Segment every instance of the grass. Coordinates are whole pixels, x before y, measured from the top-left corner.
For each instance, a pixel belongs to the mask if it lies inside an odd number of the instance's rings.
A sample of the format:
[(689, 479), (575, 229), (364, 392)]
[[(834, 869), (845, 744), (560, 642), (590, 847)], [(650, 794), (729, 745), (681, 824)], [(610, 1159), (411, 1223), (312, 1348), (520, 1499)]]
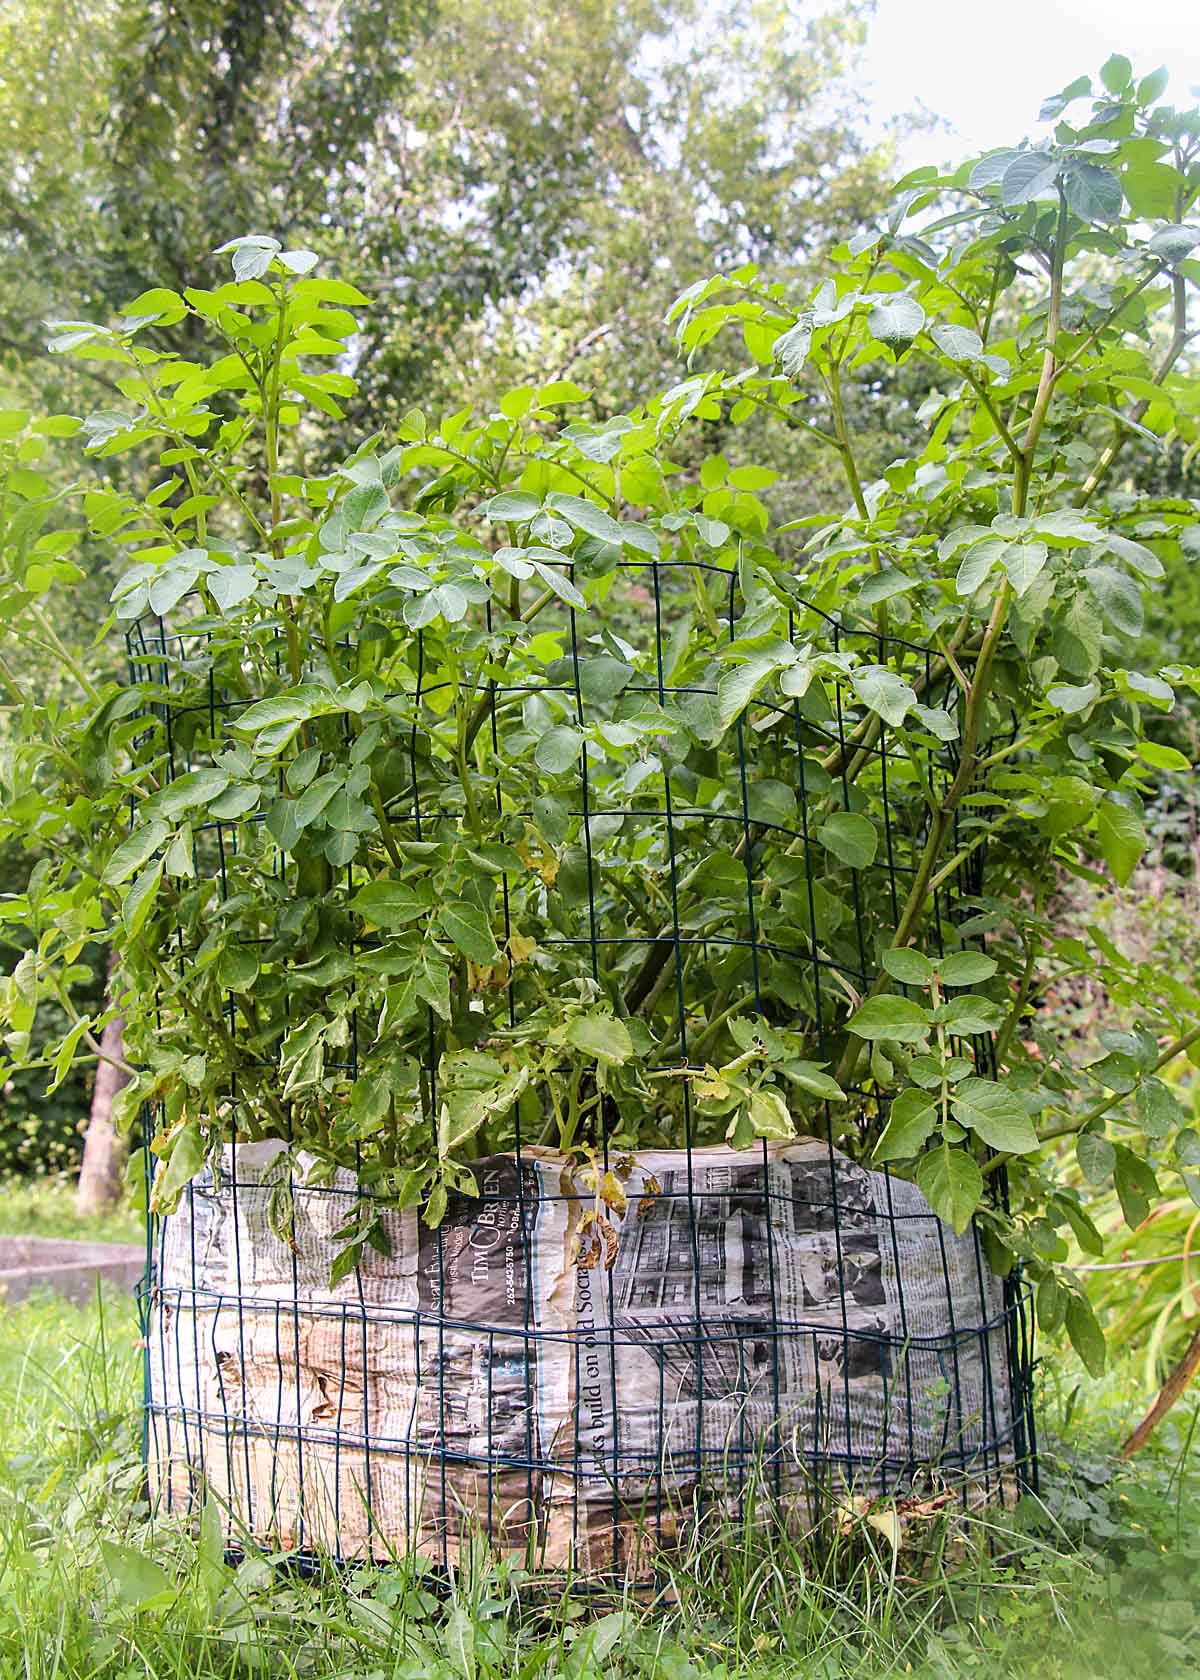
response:
[(1179, 1406), (1150, 1455), (1131, 1469), (1115, 1467), (1108, 1449), (1145, 1400), (1131, 1367), (1099, 1384), (1065, 1379), (1045, 1385), (1044, 1418), (1072, 1439), (1047, 1453), (1044, 1495), (1013, 1516), (975, 1519), (958, 1535), (938, 1524), (898, 1553), (865, 1526), (813, 1545), (724, 1529), (706, 1535), (655, 1603), (579, 1597), (535, 1598), (516, 1573), (477, 1561), (444, 1590), (417, 1566), (324, 1571), (314, 1580), (297, 1579), (280, 1559), (259, 1555), (227, 1565), (214, 1524), (195, 1538), (176, 1526), (149, 1522), (139, 1498), (137, 1398), (141, 1381), (137, 1326), (129, 1299), (109, 1293), (85, 1310), (45, 1296), (0, 1315), (0, 1680), (234, 1680), (257, 1674), (312, 1680), (465, 1680), (655, 1676), (655, 1680), (865, 1680), (895, 1674), (933, 1680), (962, 1676), (1162, 1677), (1200, 1673), (1200, 1452), (1195, 1401)]
[(73, 1178), (0, 1178), (0, 1236), (63, 1236), (89, 1242), (118, 1243), (140, 1243), (146, 1241), (146, 1217), (131, 1197), (112, 1212), (83, 1219), (76, 1210), (76, 1185)]
[(144, 1214), (131, 1197), (111, 1213), (82, 1219), (75, 1209), (75, 1185), (73, 1179), (48, 1176), (34, 1179), (0, 1178), (0, 1235), (22, 1235), (141, 1244), (146, 1236)]

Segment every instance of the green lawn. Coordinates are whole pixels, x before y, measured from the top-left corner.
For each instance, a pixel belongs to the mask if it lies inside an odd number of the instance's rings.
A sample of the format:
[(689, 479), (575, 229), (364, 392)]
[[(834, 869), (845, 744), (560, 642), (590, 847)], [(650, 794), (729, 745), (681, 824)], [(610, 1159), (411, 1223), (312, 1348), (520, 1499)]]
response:
[(1050, 1385), (1042, 1406), (1048, 1429), (1067, 1421), (1072, 1450), (1047, 1450), (1045, 1498), (1012, 1519), (976, 1523), (966, 1547), (940, 1557), (932, 1539), (893, 1560), (889, 1545), (867, 1532), (820, 1548), (715, 1536), (655, 1604), (535, 1595), (514, 1573), (480, 1567), (439, 1596), (418, 1571), (400, 1567), (327, 1573), (315, 1583), (297, 1580), (276, 1560), (257, 1555), (230, 1569), (214, 1541), (148, 1522), (139, 1498), (137, 1403), (141, 1381), (137, 1326), (130, 1301), (114, 1293), (81, 1310), (46, 1296), (0, 1315), (0, 1676), (4, 1680), (194, 1680), (262, 1674), (330, 1680), (561, 1675), (758, 1677), (1003, 1676), (1176, 1676), (1200, 1672), (1200, 1452), (1192, 1448), (1197, 1401), (1183, 1402), (1153, 1452), (1132, 1471), (1115, 1470), (1107, 1448), (1143, 1399), (1120, 1373), (1102, 1385)]

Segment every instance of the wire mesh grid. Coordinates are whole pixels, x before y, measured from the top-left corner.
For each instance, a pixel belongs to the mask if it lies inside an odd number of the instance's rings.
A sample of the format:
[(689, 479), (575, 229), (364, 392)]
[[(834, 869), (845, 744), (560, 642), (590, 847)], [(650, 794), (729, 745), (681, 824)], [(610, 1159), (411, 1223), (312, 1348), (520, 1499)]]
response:
[[(811, 1103), (798, 1135), (733, 1147), (696, 1098), (696, 1080), (737, 1009), (777, 1030), (802, 1031), (824, 1064), (841, 1052), (848, 1005), (874, 982), (926, 838), (905, 788), (949, 786), (955, 746), (926, 733), (916, 750), (861, 707), (846, 675), (848, 653), (900, 674), (928, 701), (954, 711), (957, 692), (926, 649), (795, 603), (790, 636), (835, 657), (821, 684), (789, 699), (755, 692), (730, 728), (717, 719), (720, 667), (675, 680), (685, 572), (719, 580), (731, 641), (746, 610), (736, 567), (625, 561), (600, 628), (568, 606), (546, 615), (539, 657), (503, 666), (477, 702), (476, 762), (494, 766), (496, 820), (510, 837), (539, 822), (537, 744), (551, 718), (568, 717), (590, 740), (568, 774), (546, 775), (562, 836), (519, 877), (500, 871), (493, 910), (505, 950), (516, 927), (536, 924), (540, 983), (534, 990), (514, 965), (467, 1003), (484, 1045), (544, 1032), (547, 996), (602, 998), (653, 1027), (647, 1079), (621, 1088), (598, 1078), (580, 1135), (555, 1147), (549, 1087), (515, 1104), (470, 1166), (475, 1194), (454, 1192), (436, 1229), (389, 1195), (389, 1172), (366, 1167), (358, 1141), (325, 1168), (291, 1143), (290, 1124), (247, 1127), (244, 1095), (234, 1080), (221, 1118), (228, 1138), (170, 1215), (152, 1218), (146, 1289), (145, 1453), (157, 1505), (186, 1515), (214, 1498), (230, 1539), (349, 1559), (423, 1552), (449, 1565), (476, 1534), (533, 1565), (595, 1573), (642, 1572), (711, 1509), (735, 1517), (780, 1506), (807, 1521), (849, 1492), (886, 1497), (945, 1485), (960, 1501), (1008, 1499), (1036, 1474), (1028, 1301), (1019, 1276), (993, 1277), (974, 1227), (956, 1237), (906, 1179), (861, 1165), (888, 1112), (877, 1078), (859, 1079), (845, 1104)], [(128, 636), (132, 679), (151, 684), (170, 780), (217, 761), (254, 696), (217, 686), (205, 619), (175, 627), (144, 618)], [(387, 807), (395, 831), (418, 845), (464, 826), (463, 805), (431, 742), (456, 690), (412, 634), (406, 708), (391, 727), (405, 775)], [(296, 856), (259, 810), (195, 824), (192, 862), (215, 916), (244, 888), (246, 862), (277, 880), (280, 917), (301, 893)], [(261, 1019), (290, 960), (269, 929), (256, 956), (264, 1010), (230, 990), (223, 1018), (248, 1067), (279, 1058)], [(417, 1111), (435, 1132), (453, 1025), (428, 1005), (408, 1034)], [(378, 837), (367, 824), (323, 838), (326, 896), (344, 906), (380, 869)], [(932, 903), (927, 948), (955, 941), (984, 882), (982, 846)], [(333, 1284), (330, 1258), (367, 1203), (378, 1240)], [(350, 1081), (359, 1074), (366, 1026), (352, 1007), (344, 1046), (327, 1046), (325, 1069)], [(856, 862), (830, 818), (868, 811), (882, 843)], [(644, 704), (685, 723), (687, 756), (653, 733), (629, 728)], [(279, 1036), (326, 1003), (319, 980), (310, 993), (283, 987)], [(387, 971), (389, 936), (353, 929), (350, 960)], [(181, 926), (171, 955), (182, 975), (199, 950)], [(983, 1034), (964, 1047), (985, 1071), (992, 1048)], [(596, 677), (623, 663), (621, 687)], [(354, 752), (344, 720), (340, 757)]]

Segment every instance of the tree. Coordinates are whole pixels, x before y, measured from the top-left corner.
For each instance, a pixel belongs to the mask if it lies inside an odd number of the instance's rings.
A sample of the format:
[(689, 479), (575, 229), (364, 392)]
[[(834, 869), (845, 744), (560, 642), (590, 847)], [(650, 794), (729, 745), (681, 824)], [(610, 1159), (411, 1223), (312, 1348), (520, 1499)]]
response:
[(671, 363), (660, 299), (680, 287), (707, 252), (727, 261), (754, 255), (795, 271), (861, 222), (883, 197), (887, 149), (863, 144), (861, 104), (848, 81), (865, 31), (861, 0), (827, 12), (783, 0), (714, 12), (692, 0), (595, 0), (564, 10), (543, 0), (461, 0), (440, 9), (367, 0), (156, 0), (82, 15), (71, 0), (29, 1), (12, 10), (7, 43), (28, 74), (6, 85), (14, 168), (3, 194), (8, 234), (0, 237), (0, 325), (14, 378), (37, 355), (46, 316), (104, 316), (163, 279), (180, 288), (230, 227), (259, 227), (314, 250), (379, 301), (356, 355), (358, 383), (350, 429), (392, 424), (417, 399), (439, 407), (450, 391), (493, 403), (518, 363), (582, 375), (595, 390), (598, 413), (628, 403)]
[[(77, 1190), (77, 1209), (85, 1217), (104, 1213), (120, 1203), (124, 1184), (123, 1168), (128, 1154), (128, 1135), (115, 1124), (114, 1113), (115, 1100), (128, 1081), (129, 1073), (124, 1064), (124, 1021), (118, 1007), (105, 1022), (100, 1039), (96, 1072)], [(109, 961), (109, 985), (116, 966), (115, 952)]]

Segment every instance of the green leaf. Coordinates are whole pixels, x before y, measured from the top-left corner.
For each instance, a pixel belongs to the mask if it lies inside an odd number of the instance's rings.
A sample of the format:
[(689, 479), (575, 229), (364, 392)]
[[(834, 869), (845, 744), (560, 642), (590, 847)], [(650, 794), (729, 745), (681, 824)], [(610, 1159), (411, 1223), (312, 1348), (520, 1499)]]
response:
[(1064, 180), (1065, 195), (1070, 209), (1084, 221), (1109, 223), (1120, 219), (1123, 201), (1122, 184), (1111, 171), (1097, 164), (1073, 160), (1067, 167)]
[(1175, 1142), (1175, 1152), (1177, 1160), (1184, 1166), (1200, 1166), (1200, 1133), (1193, 1127), (1185, 1127), (1177, 1135)]
[(1046, 692), (1046, 700), (1051, 706), (1067, 715), (1073, 715), (1083, 712), (1099, 697), (1100, 689), (1095, 682), (1082, 685), (1055, 684)]
[(490, 521), (528, 522), (541, 511), (542, 504), (539, 498), (525, 492), (506, 492), (496, 495), (481, 505), (479, 512)]
[(236, 992), (250, 991), (260, 972), (259, 962), (254, 950), (237, 944), (225, 947), (216, 966), (216, 974), (219, 985), (225, 989)]
[(978, 590), (997, 563), (1003, 560), (1009, 545), (1004, 539), (992, 535), (972, 544), (963, 556), (956, 575), (956, 591), (960, 597), (970, 596)]
[(151, 1195), (151, 1209), (158, 1213), (169, 1213), (175, 1210), (181, 1192), (203, 1168), (207, 1152), (207, 1145), (198, 1121), (190, 1120), (172, 1139), (165, 1167), (161, 1167), (154, 1177)]
[(1090, 1184), (1096, 1186), (1106, 1184), (1110, 1179), (1114, 1171), (1116, 1159), (1114, 1147), (1102, 1133), (1094, 1131), (1084, 1131), (1076, 1138), (1076, 1154), (1083, 1177)]
[(154, 809), (157, 816), (171, 821), (188, 810), (209, 805), (229, 786), (231, 778), (228, 772), (215, 769), (204, 769), (185, 774), (173, 781), (155, 798)]
[(153, 318), (169, 313), (177, 322), (187, 313), (187, 306), (182, 296), (175, 292), (164, 288), (153, 288), (144, 292), (122, 307), (120, 313), (125, 316), (141, 316)]
[(578, 671), (579, 689), (582, 698), (590, 704), (601, 704), (612, 701), (622, 693), (636, 674), (632, 666), (610, 655), (604, 654), (597, 657), (579, 661)]
[(886, 667), (875, 665), (857, 668), (852, 674), (852, 681), (855, 691), (866, 706), (893, 727), (900, 727), (917, 698), (914, 689), (897, 674)]
[(534, 762), (540, 770), (549, 775), (563, 774), (574, 765), (583, 750), (584, 736), (578, 729), (567, 726), (555, 726), (545, 732), (539, 739), (534, 751)]
[(1121, 182), (1125, 198), (1136, 220), (1166, 220), (1175, 214), (1184, 177), (1173, 165), (1165, 161), (1156, 162), (1146, 158), (1136, 158), (1122, 171)]
[(1102, 800), (1097, 817), (1097, 835), (1101, 853), (1118, 884), (1122, 886), (1127, 884), (1147, 845), (1147, 836), (1137, 813), (1110, 795)]
[(303, 280), (293, 287), (291, 296), (300, 301), (309, 300), (343, 306), (369, 306), (371, 300), (352, 284), (335, 279), (316, 278)]
[(364, 1136), (379, 1125), (388, 1113), (391, 1099), (391, 1090), (386, 1077), (362, 1075), (355, 1080), (350, 1092), (350, 1109), (357, 1137)]
[(174, 1590), (170, 1578), (161, 1565), (138, 1549), (101, 1538), (99, 1544), (104, 1562), (121, 1602), (130, 1606), (141, 1606), (153, 1600), (172, 1595)]
[(1060, 1285), (1052, 1272), (1046, 1272), (1037, 1285), (1035, 1306), (1038, 1329), (1045, 1335), (1053, 1335), (1063, 1323), (1069, 1293)]
[(979, 1165), (966, 1151), (942, 1145), (923, 1156), (918, 1165), (915, 1181), (935, 1213), (961, 1235), (967, 1229), (972, 1215), (982, 1199), (984, 1183)]
[(208, 816), (214, 820), (229, 821), (247, 814), (258, 806), (263, 792), (256, 783), (234, 784), (212, 804), (208, 808)]
[(323, 689), (273, 697), (254, 703), (231, 720), (231, 726), (240, 732), (253, 733), (279, 724), (305, 721), (314, 715), (315, 706), (328, 697)]
[(905, 293), (896, 293), (879, 299), (870, 310), (867, 321), (868, 331), (874, 338), (891, 347), (907, 346), (923, 328), (926, 318), (924, 309), (916, 299)]
[(751, 1094), (748, 1106), (749, 1117), (755, 1136), (771, 1140), (785, 1140), (795, 1135), (795, 1126), (786, 1103), (778, 1091), (768, 1088), (758, 1088)]
[(1002, 559), (1002, 566), (1016, 595), (1023, 596), (1041, 573), (1048, 558), (1048, 547), (1041, 540), (1007, 544)]
[(205, 1497), (200, 1520), (196, 1558), (198, 1579), (210, 1605), (215, 1603), (220, 1593), (233, 1580), (233, 1573), (225, 1560), (225, 1540), (221, 1509), (210, 1492)]
[(906, 985), (918, 987), (927, 986), (935, 973), (935, 965), (928, 957), (908, 946), (886, 950), (882, 957), (882, 966), (893, 978)]
[(1007, 169), (1015, 158), (1021, 154), (1013, 148), (993, 151), (984, 157), (973, 167), (968, 184), (974, 189), (982, 189), (991, 186), (999, 186)]
[(350, 901), (350, 906), (373, 925), (387, 931), (407, 926), (429, 914), (430, 906), (426, 898), (398, 881), (384, 880), (370, 883), (358, 891)]
[(104, 883), (118, 885), (143, 866), (156, 851), (166, 842), (170, 832), (167, 824), (157, 820), (153, 820), (136, 829), (115, 848), (103, 872)]
[(1160, 1138), (1167, 1135), (1182, 1125), (1186, 1118), (1185, 1112), (1168, 1086), (1157, 1077), (1149, 1077), (1138, 1086), (1135, 1100), (1138, 1123), (1144, 1133), (1151, 1138)]
[(909, 1089), (900, 1093), (892, 1102), (888, 1122), (876, 1146), (872, 1159), (880, 1163), (895, 1160), (912, 1158), (918, 1154), (932, 1133), (937, 1117), (937, 1105), (932, 1097), (924, 1091)]
[(205, 582), (222, 614), (250, 599), (255, 593), (257, 586), (257, 575), (252, 565), (238, 566), (223, 566), (207, 575)]
[(1081, 1249), (1097, 1257), (1102, 1256), (1105, 1249), (1104, 1238), (1089, 1215), (1065, 1192), (1055, 1200), (1054, 1206), (1064, 1214)]
[(950, 954), (939, 961), (938, 968), (940, 979), (944, 985), (952, 987), (972, 986), (987, 980), (997, 971), (997, 961), (983, 953), (971, 951), (961, 951)]
[(1200, 242), (1200, 226), (1180, 224), (1169, 224), (1156, 231), (1147, 244), (1150, 252), (1173, 265), (1185, 260)]
[(806, 1061), (788, 1061), (779, 1065), (778, 1072), (791, 1083), (807, 1093), (826, 1101), (846, 1101), (846, 1095), (833, 1077), (823, 1071), (821, 1065)]
[(1083, 574), (1091, 593), (1112, 625), (1122, 634), (1132, 637), (1140, 636), (1144, 627), (1144, 608), (1141, 589), (1124, 574), (1110, 567), (1088, 567)]
[(567, 1044), (605, 1066), (620, 1066), (632, 1057), (634, 1050), (632, 1038), (625, 1022), (608, 1014), (597, 1013), (574, 1016), (569, 1024), (566, 1033)]
[(1188, 758), (1176, 748), (1157, 742), (1141, 741), (1138, 745), (1138, 755), (1142, 760), (1153, 768), (1167, 772), (1187, 772), (1192, 768)]
[(532, 804), (533, 819), (541, 834), (555, 846), (560, 846), (566, 843), (570, 830), (570, 806), (565, 800), (546, 795), (533, 799)]
[(959, 726), (955, 717), (941, 707), (929, 707), (917, 702), (913, 708), (921, 724), (940, 741), (953, 741), (959, 737)]
[(444, 1020), (448, 1021), (451, 1016), (451, 1005), (449, 988), (450, 972), (448, 965), (435, 950), (424, 949), (418, 959), (409, 980), (415, 995), (425, 1002)]
[(769, 678), (789, 662), (790, 651), (787, 659), (781, 653), (760, 653), (745, 662), (724, 671), (718, 682), (718, 707), (722, 731), (743, 713), (746, 707), (762, 688)]
[(926, 1038), (930, 1030), (931, 1016), (929, 1011), (914, 1001), (891, 994), (884, 994), (866, 1000), (847, 1024), (849, 1031), (864, 1039), (882, 1039), (897, 1042), (920, 1042)]
[(793, 828), (796, 820), (798, 807), (794, 790), (785, 783), (768, 779), (749, 783), (746, 794), (746, 808), (748, 817), (752, 822), (772, 825), (780, 829), (789, 830)]
[(1130, 85), (1132, 78), (1132, 68), (1130, 60), (1122, 54), (1113, 54), (1106, 60), (1099, 73), (1104, 86), (1110, 93), (1119, 95)]
[(335, 1252), (329, 1270), (328, 1286), (332, 1291), (345, 1278), (353, 1273), (361, 1262), (364, 1246), (364, 1242), (349, 1242)]
[(951, 1104), (952, 1112), (961, 1125), (974, 1132), (991, 1148), (1010, 1154), (1025, 1154), (1037, 1148), (1038, 1140), (1024, 1105), (1018, 1097), (1003, 1086), (992, 1081), (972, 1076), (964, 1080), (955, 1089)]
[(550, 499), (549, 505), (577, 529), (603, 542), (620, 546), (625, 538), (622, 527), (612, 516), (594, 502), (581, 497), (556, 492)]
[(508, 1113), (529, 1082), (529, 1069), (521, 1067), (508, 1074), (497, 1083), (482, 1089), (470, 1088), (451, 1090), (441, 1108), (438, 1130), (438, 1154), (444, 1161), (473, 1136), (488, 1120)]
[(77, 1021), (62, 1041), (57, 1052), (52, 1081), (46, 1086), (45, 1095), (50, 1096), (59, 1088), (73, 1066), (75, 1053), (84, 1035), (91, 1029), (93, 1024), (90, 1018), (85, 1016)]
[(164, 860), (159, 859), (144, 869), (134, 880), (125, 893), (122, 905), (122, 922), (128, 936), (135, 940), (145, 925), (154, 906), (164, 873)]
[[(610, 1671), (609, 1659), (622, 1643), (628, 1649), (638, 1637), (638, 1621), (633, 1611), (622, 1610), (610, 1612), (580, 1626), (561, 1670), (563, 1680), (588, 1680)], [(470, 1661), (469, 1668), (465, 1663), (461, 1671), (475, 1673), (475, 1663)]]
[(1140, 80), (1137, 87), (1137, 100), (1140, 105), (1150, 105), (1155, 103), (1166, 89), (1169, 79), (1168, 68), (1161, 66)]
[(872, 606), (913, 590), (918, 587), (921, 580), (908, 575), (896, 567), (886, 567), (863, 581), (859, 588), (857, 599), (859, 605), (863, 607)]
[(876, 855), (878, 840), (877, 832), (868, 818), (860, 814), (841, 811), (832, 814), (816, 831), (816, 837), (820, 844), (843, 863), (853, 868), (861, 869), (871, 865)]
[(965, 1037), (987, 1033), (995, 1030), (1001, 1025), (1003, 1013), (998, 1005), (986, 998), (969, 993), (949, 1000), (937, 1010), (935, 1020), (954, 1036)]
[(1097, 1378), (1103, 1375), (1106, 1364), (1106, 1349), (1104, 1337), (1090, 1303), (1084, 1296), (1071, 1291), (1068, 1296), (1065, 1317), (1066, 1329), (1071, 1342), (1091, 1376)]
[(954, 324), (945, 324), (932, 327), (930, 336), (937, 346), (948, 358), (958, 361), (973, 361), (983, 353), (983, 343), (978, 334), (971, 328)]
[(1125, 1220), (1130, 1229), (1135, 1229), (1143, 1223), (1150, 1213), (1151, 1199), (1159, 1194), (1159, 1185), (1150, 1164), (1124, 1145), (1115, 1145), (1114, 1182)]
[(1073, 545), (1100, 541), (1106, 535), (1101, 528), (1073, 509), (1068, 508), (1037, 515), (1032, 522), (1032, 534), (1046, 538), (1058, 545)]
[(471, 904), (459, 902), (442, 905), (438, 913), (438, 924), (460, 951), (479, 966), (491, 967), (499, 963), (500, 954), (488, 920), (482, 910)]
[(295, 802), (295, 819), (301, 829), (308, 827), (327, 807), (333, 798), (344, 786), (343, 777), (337, 772), (329, 772), (305, 788)]
[(786, 377), (793, 378), (802, 371), (810, 350), (814, 329), (814, 322), (811, 311), (803, 313), (795, 325), (777, 337), (774, 344), (774, 355), (779, 362)]
[(1005, 171), (1001, 184), (1001, 199), (1006, 206), (1014, 206), (1026, 203), (1052, 188), (1060, 168), (1059, 160), (1045, 151), (1021, 151), (1012, 159)]

